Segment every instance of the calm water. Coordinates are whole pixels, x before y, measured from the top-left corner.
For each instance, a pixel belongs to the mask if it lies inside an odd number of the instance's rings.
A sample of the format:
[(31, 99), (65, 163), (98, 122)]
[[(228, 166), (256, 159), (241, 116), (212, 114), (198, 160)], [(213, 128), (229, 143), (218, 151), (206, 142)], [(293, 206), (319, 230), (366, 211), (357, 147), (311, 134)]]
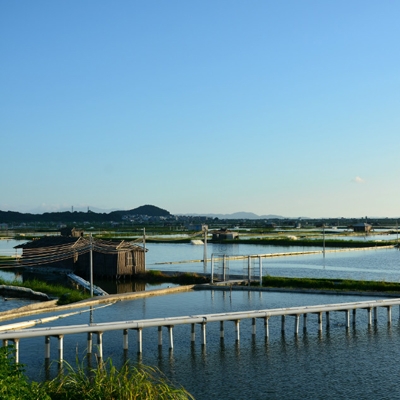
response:
[[(393, 311), (393, 321), (391, 325), (387, 324), (386, 311), (380, 310), (378, 324), (368, 329), (366, 311), (358, 311), (356, 324), (346, 331), (344, 313), (331, 313), (331, 328), (319, 335), (316, 316), (309, 316), (306, 334), (301, 329), (297, 339), (293, 333), (294, 320), (287, 317), (285, 336), (280, 333), (280, 318), (270, 318), (270, 339), (265, 342), (262, 321), (258, 321), (256, 338), (252, 337), (250, 321), (241, 321), (241, 339), (239, 344), (235, 343), (234, 323), (225, 322), (225, 339), (222, 343), (219, 338), (219, 323), (207, 324), (207, 344), (204, 348), (200, 342), (200, 327), (196, 327), (197, 341), (192, 347), (190, 341), (190, 326), (178, 326), (174, 328), (174, 351), (168, 349), (167, 329), (163, 334), (163, 348), (159, 350), (157, 344), (157, 328), (151, 328), (143, 331), (143, 355), (140, 362), (159, 367), (172, 381), (182, 384), (198, 399), (327, 399), (400, 398), (399, 375), (400, 349), (398, 345), (400, 337), (399, 310), (395, 307)], [(94, 322), (112, 321), (122, 319), (135, 319), (171, 316), (321, 304), (374, 299), (370, 297), (246, 292), (235, 292), (229, 293), (204, 291), (122, 302), (94, 311)], [(137, 362), (136, 331), (129, 332), (130, 349), (124, 358), (122, 347), (122, 332), (106, 332), (103, 337), (105, 357), (112, 357), (114, 363), (120, 365), (127, 359)], [(36, 380), (44, 376), (43, 359), (44, 346), (43, 339), (20, 341), (21, 361), (26, 364), (28, 374)], [(74, 363), (76, 353), (82, 358), (85, 352), (86, 339), (84, 335), (64, 337), (65, 360)], [(82, 313), (48, 325), (89, 323), (89, 313)], [(52, 356), (57, 358), (57, 341), (52, 338)], [(56, 375), (57, 369), (55, 363), (51, 368), (51, 376)]]
[[(178, 326), (174, 328), (174, 351), (169, 351), (167, 329), (163, 333), (163, 348), (157, 349), (157, 328), (148, 329), (143, 332), (143, 354), (140, 360), (144, 364), (157, 366), (174, 382), (182, 384), (198, 399), (400, 399), (399, 377), (400, 353), (400, 328), (398, 307), (394, 307), (391, 326), (387, 322), (386, 310), (379, 310), (378, 323), (368, 328), (366, 310), (357, 312), (356, 323), (347, 331), (344, 313), (331, 313), (331, 327), (318, 334), (317, 316), (309, 316), (305, 334), (300, 326), (298, 338), (293, 335), (294, 319), (287, 317), (285, 336), (280, 333), (280, 318), (270, 319), (270, 339), (265, 342), (262, 321), (258, 321), (256, 338), (251, 335), (251, 321), (241, 321), (241, 343), (235, 343), (234, 323), (225, 323), (225, 339), (222, 343), (219, 338), (219, 324), (211, 323), (207, 325), (207, 344), (204, 348), (200, 342), (200, 326), (196, 327), (196, 342), (193, 347), (190, 342), (190, 326)], [(369, 300), (373, 297), (252, 292), (217, 292), (203, 291), (121, 302), (93, 311), (92, 316), (94, 322), (99, 322), (200, 314)], [(368, 279), (398, 281), (400, 277), (400, 252), (392, 249), (327, 254), (325, 258), (319, 255), (267, 259), (263, 261), (264, 272), (272, 275)], [(147, 260), (151, 268), (161, 269), (155, 262), (202, 259), (204, 247), (181, 244), (148, 244)], [(44, 378), (44, 338), (20, 341), (21, 362), (26, 364), (28, 376), (37, 379)], [(121, 365), (126, 359), (137, 363), (136, 331), (129, 332), (129, 351), (125, 356), (122, 347), (122, 332), (107, 332), (103, 336), (105, 358), (112, 357), (114, 364)], [(224, 253), (234, 255), (289, 251), (266, 246), (233, 245), (225, 246), (209, 245), (209, 253)], [(74, 365), (76, 355), (84, 357), (86, 345), (85, 334), (64, 337), (65, 359)], [(45, 326), (88, 323), (91, 315), (87, 309), (81, 313), (58, 320)], [(177, 264), (161, 266), (170, 270), (182, 269), (203, 272), (203, 263), (183, 265)], [(242, 271), (245, 265), (241, 262), (230, 263), (231, 271)], [(57, 340), (52, 338), (52, 357), (57, 358)], [(51, 377), (56, 374), (58, 365), (52, 364)], [(23, 320), (40, 318), (35, 316)]]

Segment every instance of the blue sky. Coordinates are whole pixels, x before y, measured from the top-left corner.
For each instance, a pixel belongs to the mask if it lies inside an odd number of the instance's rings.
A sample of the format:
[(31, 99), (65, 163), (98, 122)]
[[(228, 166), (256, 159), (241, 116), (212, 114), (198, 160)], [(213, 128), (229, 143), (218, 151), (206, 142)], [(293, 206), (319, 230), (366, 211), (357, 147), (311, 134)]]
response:
[(398, 50), (400, 1), (267, 1), (208, 0), (196, 1), (77, 1), (4, 1), (0, 2), (0, 46), (2, 57), (0, 78), (1, 210), (28, 211), (68, 210), (73, 208), (128, 209), (151, 203), (174, 213), (230, 213), (240, 211), (288, 216), (329, 217), (400, 216), (398, 173), (400, 110), (400, 54)]

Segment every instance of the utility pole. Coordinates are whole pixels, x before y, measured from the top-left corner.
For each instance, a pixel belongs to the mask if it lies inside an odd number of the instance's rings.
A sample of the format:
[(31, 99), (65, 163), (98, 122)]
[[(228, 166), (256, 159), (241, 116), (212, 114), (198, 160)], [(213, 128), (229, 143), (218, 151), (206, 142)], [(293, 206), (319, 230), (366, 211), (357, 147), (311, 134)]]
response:
[(146, 270), (146, 250), (145, 246), (146, 244), (146, 239), (145, 228), (143, 228), (143, 252), (144, 268), (145, 272)]
[(90, 233), (90, 296), (93, 297), (93, 242), (92, 233)]
[(202, 229), (204, 233), (204, 244), (203, 261), (203, 266), (205, 270), (207, 266), (207, 241), (208, 229), (208, 225), (204, 225), (203, 223), (202, 228)]

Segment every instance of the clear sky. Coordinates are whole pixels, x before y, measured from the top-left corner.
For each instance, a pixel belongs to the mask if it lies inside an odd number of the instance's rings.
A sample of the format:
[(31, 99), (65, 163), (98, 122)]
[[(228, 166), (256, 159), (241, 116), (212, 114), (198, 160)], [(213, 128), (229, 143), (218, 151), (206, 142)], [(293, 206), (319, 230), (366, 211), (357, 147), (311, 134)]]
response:
[(197, 213), (230, 213), (240, 211), (287, 216), (329, 217), (400, 216), (399, 154), (400, 102), (400, 1), (383, 0), (300, 0), (192, 0), (124, 0), (0, 1), (0, 137), (1, 141), (0, 210), (40, 212), (75, 208), (130, 209), (146, 204), (156, 205), (174, 214)]

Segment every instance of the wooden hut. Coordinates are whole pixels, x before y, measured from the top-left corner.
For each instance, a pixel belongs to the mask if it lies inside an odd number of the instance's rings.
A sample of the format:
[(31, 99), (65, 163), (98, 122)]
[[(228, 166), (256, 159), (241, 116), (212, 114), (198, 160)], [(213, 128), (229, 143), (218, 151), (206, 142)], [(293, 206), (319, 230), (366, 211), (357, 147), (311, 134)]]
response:
[(93, 272), (94, 276), (115, 278), (132, 276), (145, 271), (145, 253), (147, 250), (141, 246), (136, 245), (129, 242), (121, 241), (116, 242), (112, 241), (92, 240), (83, 237), (61, 236), (53, 236), (51, 237), (44, 237), (16, 247), (23, 248), (21, 259), (22, 266), (36, 267), (47, 266), (72, 271), (79, 275), (86, 276), (90, 276), (90, 253), (92, 253), (93, 265)]

